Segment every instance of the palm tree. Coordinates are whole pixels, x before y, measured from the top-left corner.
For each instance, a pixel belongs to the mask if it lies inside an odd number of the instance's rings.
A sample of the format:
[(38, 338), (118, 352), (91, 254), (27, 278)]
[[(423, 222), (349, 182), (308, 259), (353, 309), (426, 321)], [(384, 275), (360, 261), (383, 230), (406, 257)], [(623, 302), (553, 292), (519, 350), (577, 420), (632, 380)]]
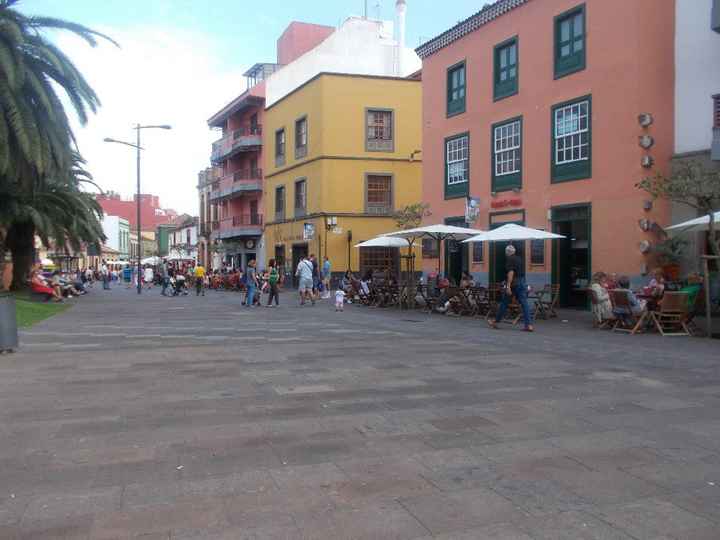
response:
[[(117, 45), (111, 38), (78, 24), (49, 17), (28, 17), (14, 9), (20, 0), (0, 0), (0, 193), (12, 196), (3, 201), (8, 213), (0, 213), (1, 224), (6, 230), (6, 245), (12, 251), (14, 264), (14, 287), (22, 286), (22, 276), (26, 275), (32, 260), (35, 232), (51, 235), (60, 244), (78, 239), (97, 241), (102, 235), (87, 239), (85, 234), (99, 231), (98, 227), (84, 220), (102, 215), (86, 200), (90, 197), (79, 190), (82, 172), (77, 170), (78, 160), (76, 144), (65, 110), (56, 91), (59, 87), (67, 96), (80, 122), (86, 124), (88, 112), (95, 112), (100, 104), (98, 97), (73, 63), (59, 48), (46, 39), (42, 32), (49, 29), (68, 31), (81, 37), (91, 46), (97, 46), (97, 38), (104, 38)], [(52, 220), (61, 216), (63, 211), (79, 221), (72, 226), (62, 219), (56, 228)], [(61, 232), (69, 236), (63, 237), (53, 235)]]

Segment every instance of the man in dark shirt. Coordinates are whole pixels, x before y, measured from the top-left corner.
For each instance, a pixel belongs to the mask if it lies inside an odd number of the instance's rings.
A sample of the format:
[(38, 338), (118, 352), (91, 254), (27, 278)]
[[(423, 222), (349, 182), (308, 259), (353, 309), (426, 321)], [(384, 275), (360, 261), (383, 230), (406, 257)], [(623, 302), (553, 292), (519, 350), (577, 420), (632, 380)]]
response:
[(522, 259), (516, 255), (516, 248), (512, 245), (508, 245), (505, 250), (506, 258), (506, 272), (507, 272), (505, 289), (501, 304), (496, 316), (495, 320), (490, 322), (491, 327), (497, 329), (497, 325), (503, 318), (513, 295), (517, 298), (522, 310), (524, 322), (524, 330), (530, 332), (534, 331), (533, 323), (527, 300), (527, 287), (525, 279), (525, 271)]

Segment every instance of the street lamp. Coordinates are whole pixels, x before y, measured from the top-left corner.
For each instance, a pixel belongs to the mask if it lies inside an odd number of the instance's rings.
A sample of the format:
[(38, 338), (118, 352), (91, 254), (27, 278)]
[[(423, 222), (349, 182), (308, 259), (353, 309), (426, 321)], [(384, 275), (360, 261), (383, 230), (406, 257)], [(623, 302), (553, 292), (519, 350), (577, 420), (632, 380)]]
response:
[(160, 129), (169, 130), (173, 128), (169, 125), (144, 125), (137, 124), (133, 128), (136, 132), (136, 144), (131, 143), (110, 138), (105, 138), (103, 142), (121, 144), (135, 148), (137, 152), (137, 195), (136, 199), (137, 215), (137, 230), (138, 242), (137, 265), (137, 293), (141, 295), (142, 287), (141, 269), (142, 247), (141, 222), (141, 171), (140, 167), (141, 159), (141, 150), (145, 149), (141, 147), (140, 140), (140, 132), (144, 129)]

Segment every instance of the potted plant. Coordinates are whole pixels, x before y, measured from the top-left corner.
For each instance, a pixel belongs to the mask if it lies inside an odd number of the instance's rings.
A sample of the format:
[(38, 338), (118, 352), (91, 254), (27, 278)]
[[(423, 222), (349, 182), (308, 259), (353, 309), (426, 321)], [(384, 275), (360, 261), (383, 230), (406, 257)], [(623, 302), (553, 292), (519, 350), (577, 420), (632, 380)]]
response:
[(667, 279), (671, 281), (677, 281), (680, 276), (680, 264), (684, 250), (688, 244), (687, 240), (677, 237), (673, 237), (665, 240), (655, 246), (654, 251), (658, 263), (662, 268)]

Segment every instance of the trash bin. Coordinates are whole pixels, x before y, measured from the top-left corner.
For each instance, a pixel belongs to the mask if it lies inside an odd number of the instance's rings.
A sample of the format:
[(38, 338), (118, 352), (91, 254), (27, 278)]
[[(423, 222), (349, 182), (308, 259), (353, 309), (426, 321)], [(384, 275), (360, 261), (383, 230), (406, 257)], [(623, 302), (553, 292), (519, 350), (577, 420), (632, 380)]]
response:
[(0, 352), (13, 351), (18, 348), (18, 334), (16, 316), (16, 306), (15, 299), (9, 294), (0, 293)]

